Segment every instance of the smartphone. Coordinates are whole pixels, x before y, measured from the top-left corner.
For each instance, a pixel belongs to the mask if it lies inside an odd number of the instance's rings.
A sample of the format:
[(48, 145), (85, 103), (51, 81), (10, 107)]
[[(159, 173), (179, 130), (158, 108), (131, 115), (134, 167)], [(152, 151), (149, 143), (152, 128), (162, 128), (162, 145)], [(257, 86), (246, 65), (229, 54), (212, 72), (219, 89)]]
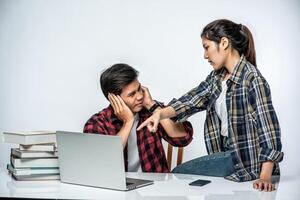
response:
[(194, 186), (203, 186), (209, 183), (211, 183), (211, 181), (209, 180), (197, 179), (199, 180), (194, 181), (190, 183), (189, 184), (189, 185)]

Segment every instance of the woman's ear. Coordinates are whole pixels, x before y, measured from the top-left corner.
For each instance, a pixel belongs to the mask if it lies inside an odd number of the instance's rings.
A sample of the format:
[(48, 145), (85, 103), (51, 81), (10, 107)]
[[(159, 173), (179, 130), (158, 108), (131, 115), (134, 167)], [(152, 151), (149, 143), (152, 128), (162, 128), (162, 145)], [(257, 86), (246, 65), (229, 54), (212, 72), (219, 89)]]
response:
[(220, 42), (219, 45), (219, 49), (220, 47), (223, 51), (224, 50), (228, 49), (229, 45), (229, 41), (227, 37), (222, 37)]

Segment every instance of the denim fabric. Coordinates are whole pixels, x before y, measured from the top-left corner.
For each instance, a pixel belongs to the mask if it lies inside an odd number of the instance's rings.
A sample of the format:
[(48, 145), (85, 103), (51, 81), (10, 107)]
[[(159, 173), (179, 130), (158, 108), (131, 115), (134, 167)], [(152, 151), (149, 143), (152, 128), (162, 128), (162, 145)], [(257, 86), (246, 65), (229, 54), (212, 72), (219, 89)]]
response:
[(172, 170), (172, 173), (190, 174), (203, 175), (209, 176), (224, 177), (229, 175), (235, 172), (234, 165), (232, 158), (231, 151), (226, 151), (224, 152), (220, 152), (201, 157), (188, 161), (180, 165), (179, 165)]

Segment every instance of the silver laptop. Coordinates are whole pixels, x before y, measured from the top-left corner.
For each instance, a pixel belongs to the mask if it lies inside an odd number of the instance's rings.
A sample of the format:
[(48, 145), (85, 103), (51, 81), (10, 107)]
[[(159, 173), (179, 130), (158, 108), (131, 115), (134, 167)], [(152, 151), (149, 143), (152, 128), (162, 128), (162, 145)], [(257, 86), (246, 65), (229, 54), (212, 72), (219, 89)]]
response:
[(90, 186), (119, 190), (125, 191), (148, 185), (153, 184), (153, 180), (146, 180), (126, 178), (124, 165), (123, 148), (121, 141), (121, 137), (96, 134), (91, 134), (61, 131), (57, 131), (57, 142), (60, 173), (60, 178), (62, 182)]

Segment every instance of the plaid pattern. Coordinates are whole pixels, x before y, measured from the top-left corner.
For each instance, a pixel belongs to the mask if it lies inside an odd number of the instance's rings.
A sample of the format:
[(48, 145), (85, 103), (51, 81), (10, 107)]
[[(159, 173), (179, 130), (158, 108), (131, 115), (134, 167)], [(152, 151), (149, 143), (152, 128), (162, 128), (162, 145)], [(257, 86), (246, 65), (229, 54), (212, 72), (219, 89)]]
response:
[[(236, 181), (247, 181), (259, 178), (262, 162), (271, 161), (275, 162), (273, 174), (279, 174), (279, 167), (278, 163), (283, 159), (283, 152), (281, 152), (281, 135), (279, 123), (274, 109), (272, 103), (270, 89), (268, 84), (257, 68), (249, 63), (243, 55), (227, 82), (228, 89), (226, 95), (226, 102), (228, 114), (228, 145), (233, 154), (236, 172), (225, 178)], [(205, 81), (201, 82), (199, 86), (193, 89), (178, 99), (174, 99), (168, 104), (176, 110), (178, 120), (183, 120), (195, 113), (205, 110), (207, 111), (204, 130), (205, 141), (208, 154), (210, 154), (222, 151), (220, 135), (221, 131), (221, 123), (216, 113), (214, 105), (222, 90), (221, 81), (226, 73), (224, 68), (218, 71), (212, 71)]]
[[(170, 138), (160, 124), (156, 133), (150, 133), (146, 127), (137, 132), (137, 143), (141, 165), (142, 171), (145, 172), (169, 172), (166, 158), (162, 142), (162, 138), (172, 145), (180, 147), (188, 145), (192, 141), (193, 129), (191, 123), (186, 121), (183, 125), (187, 133), (186, 137)], [(122, 127), (122, 122), (115, 115), (112, 107), (109, 106), (98, 113), (92, 116), (85, 124), (83, 132), (88, 133), (93, 133), (109, 135), (116, 135)], [(152, 114), (145, 109), (142, 109), (139, 113), (139, 121), (137, 127)], [(128, 171), (127, 145), (124, 150), (124, 158), (125, 170)]]

